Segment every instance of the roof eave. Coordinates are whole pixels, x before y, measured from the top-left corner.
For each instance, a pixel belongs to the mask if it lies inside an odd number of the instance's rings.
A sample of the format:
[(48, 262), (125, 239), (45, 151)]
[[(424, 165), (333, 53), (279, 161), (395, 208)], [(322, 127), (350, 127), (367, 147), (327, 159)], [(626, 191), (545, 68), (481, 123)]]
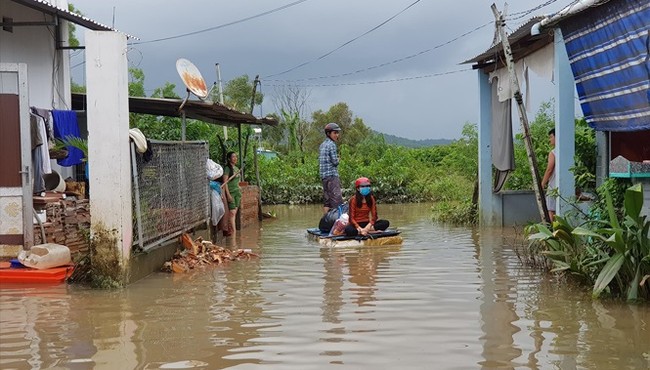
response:
[[(224, 126), (237, 126), (242, 124), (257, 125), (278, 126), (277, 120), (268, 117), (258, 118), (251, 114), (240, 112), (218, 103), (191, 100), (186, 102), (183, 108), (186, 118), (195, 119), (208, 123)], [(182, 99), (149, 98), (145, 97), (129, 97), (129, 112), (159, 116), (180, 117), (182, 112), (179, 109), (183, 103)], [(86, 104), (86, 94), (72, 93), (72, 104), (74, 110), (85, 110)]]
[(137, 37), (117, 30), (108, 26), (95, 21), (82, 15), (73, 13), (66, 9), (60, 8), (44, 0), (11, 0), (14, 2), (41, 12), (48, 13), (54, 16), (56, 16), (91, 30), (98, 31), (111, 31), (123, 34), (129, 39), (140, 40)]

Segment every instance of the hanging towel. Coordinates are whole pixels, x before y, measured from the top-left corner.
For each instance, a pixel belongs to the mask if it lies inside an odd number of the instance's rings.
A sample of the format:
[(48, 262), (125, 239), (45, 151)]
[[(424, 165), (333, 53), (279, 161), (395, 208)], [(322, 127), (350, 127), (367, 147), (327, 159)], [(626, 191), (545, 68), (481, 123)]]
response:
[(39, 151), (42, 158), (41, 162), (41, 166), (43, 170), (43, 174), (48, 174), (52, 173), (52, 166), (50, 163), (50, 151), (48, 145), (47, 129), (44, 118), (37, 114), (30, 113), (31, 118), (36, 120), (37, 130), (39, 130), (39, 136), (40, 140), (34, 143), (34, 137), (32, 134), (32, 150), (38, 145), (42, 145)]
[[(77, 119), (76, 112), (67, 110), (53, 110), (52, 115), (54, 123), (54, 137), (60, 139), (64, 139), (69, 136), (80, 137)], [(57, 163), (62, 166), (68, 167), (82, 163), (83, 153), (80, 149), (69, 146), (67, 148), (69, 153), (66, 158), (57, 160)]]
[(32, 189), (34, 194), (39, 193), (45, 190), (45, 185), (43, 177), (42, 155), (41, 151), (43, 147), (43, 142), (42, 132), (38, 120), (38, 116), (30, 113), (30, 121), (31, 141), (32, 145), (31, 149), (32, 157), (32, 173), (33, 185)]

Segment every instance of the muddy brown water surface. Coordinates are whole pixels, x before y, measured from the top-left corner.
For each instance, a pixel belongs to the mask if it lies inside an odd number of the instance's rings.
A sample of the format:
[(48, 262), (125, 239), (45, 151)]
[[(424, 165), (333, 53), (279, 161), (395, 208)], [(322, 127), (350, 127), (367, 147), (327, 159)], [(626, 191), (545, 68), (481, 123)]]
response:
[(156, 273), (119, 291), (97, 291), (78, 286), (0, 286), (0, 369), (155, 369), (159, 368), (314, 369), (326, 368), (381, 369), (650, 369), (650, 305), (628, 305), (620, 302), (592, 301), (587, 290), (562, 283), (536, 270), (521, 265), (511, 247), (516, 237), (511, 229), (477, 230), (447, 227), (431, 223), (429, 204), (413, 205), (380, 205), (380, 214), (403, 231), (404, 244), (395, 246), (324, 249), (306, 239), (305, 229), (318, 223), (320, 206), (287, 206), (265, 207), (276, 212), (278, 219), (264, 222), (261, 228), (246, 228), (230, 245), (254, 250), (262, 258), (176, 275)]

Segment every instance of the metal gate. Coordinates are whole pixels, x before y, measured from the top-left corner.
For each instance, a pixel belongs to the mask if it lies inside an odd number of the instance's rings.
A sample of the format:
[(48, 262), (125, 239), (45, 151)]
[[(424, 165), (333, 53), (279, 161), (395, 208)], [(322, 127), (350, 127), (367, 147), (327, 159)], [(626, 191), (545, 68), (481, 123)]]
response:
[(208, 157), (208, 144), (204, 142), (175, 142), (150, 140), (152, 155), (148, 158), (136, 152), (131, 142), (133, 211), (134, 246), (146, 251), (185, 232), (198, 225), (209, 222), (209, 190), (206, 175), (206, 161)]

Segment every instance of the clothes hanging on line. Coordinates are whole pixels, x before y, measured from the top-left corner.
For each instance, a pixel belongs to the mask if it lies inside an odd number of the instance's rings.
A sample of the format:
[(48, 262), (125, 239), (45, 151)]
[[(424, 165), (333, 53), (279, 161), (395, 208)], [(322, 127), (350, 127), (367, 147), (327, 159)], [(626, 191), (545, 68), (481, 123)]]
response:
[[(80, 134), (78, 125), (76, 112), (69, 110), (52, 110), (54, 137), (61, 140), (70, 137), (80, 138)], [(68, 145), (68, 155), (66, 158), (57, 160), (58, 164), (66, 167), (81, 164), (84, 157), (83, 152), (79, 149)]]
[(53, 130), (53, 120), (52, 115), (50, 110), (41, 108), (34, 107), (30, 107), (30, 112), (42, 118), (44, 122), (45, 126), (45, 130), (47, 135), (48, 149), (52, 149), (55, 145), (55, 140)]
[(34, 193), (39, 193), (45, 190), (45, 184), (43, 178), (44, 175), (52, 172), (49, 153), (47, 132), (44, 119), (39, 115), (30, 112), (30, 128), (32, 147), (31, 145), (32, 161), (32, 174), (33, 184), (32, 189)]

